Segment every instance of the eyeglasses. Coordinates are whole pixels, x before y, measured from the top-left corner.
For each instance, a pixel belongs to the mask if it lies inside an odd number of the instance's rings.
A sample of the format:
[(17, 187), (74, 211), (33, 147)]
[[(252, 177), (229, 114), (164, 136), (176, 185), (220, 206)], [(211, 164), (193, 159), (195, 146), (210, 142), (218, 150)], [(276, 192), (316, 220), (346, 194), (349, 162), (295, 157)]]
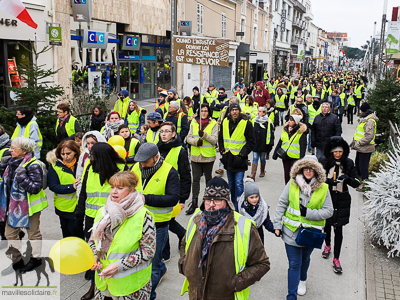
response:
[(209, 200), (204, 200), (205, 204), (210, 205), (212, 201), (215, 205), (219, 205), (223, 203), (222, 202), (225, 200), (218, 200), (213, 199)]
[(164, 130), (166, 131), (161, 130), (160, 133), (160, 134), (167, 133), (167, 134), (173, 132), (170, 130)]
[(12, 151), (17, 150), (21, 150), (21, 148), (16, 148), (12, 147), (8, 150)]
[(313, 172), (315, 171), (311, 168), (303, 168), (303, 171), (309, 172)]
[(21, 113), (16, 113), (17, 116), (22, 115)]
[(224, 92), (219, 92), (219, 94), (224, 94)]

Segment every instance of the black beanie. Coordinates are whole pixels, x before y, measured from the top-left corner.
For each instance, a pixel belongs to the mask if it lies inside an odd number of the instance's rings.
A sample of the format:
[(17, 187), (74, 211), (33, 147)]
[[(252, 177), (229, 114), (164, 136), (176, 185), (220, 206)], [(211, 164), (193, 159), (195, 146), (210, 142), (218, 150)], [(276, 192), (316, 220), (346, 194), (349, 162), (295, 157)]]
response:
[(231, 103), (229, 106), (230, 110), (232, 110), (234, 108), (240, 109), (239, 110), (241, 113), (241, 108), (239, 104), (234, 102), (235, 103)]
[(365, 113), (368, 109), (371, 109), (369, 104), (366, 102), (365, 102), (361, 105), (360, 110)]
[(199, 93), (199, 89), (196, 85), (193, 89), (193, 90), (197, 90)]

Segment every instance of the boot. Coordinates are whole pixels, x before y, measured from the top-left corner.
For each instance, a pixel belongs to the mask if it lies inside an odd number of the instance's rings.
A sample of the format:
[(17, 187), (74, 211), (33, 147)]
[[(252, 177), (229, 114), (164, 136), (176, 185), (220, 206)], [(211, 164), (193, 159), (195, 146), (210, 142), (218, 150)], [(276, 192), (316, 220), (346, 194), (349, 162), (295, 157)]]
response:
[(92, 271), (90, 269), (86, 271), (84, 276), (85, 280), (91, 280), (92, 275)]
[(185, 214), (188, 215), (192, 215), (194, 213), (198, 206), (198, 200), (197, 198), (193, 198), (189, 208), (186, 212)]
[(252, 168), (251, 175), (248, 175), (247, 177), (252, 179), (255, 180), (255, 178), (257, 170), (258, 164), (256, 163), (252, 163)]
[(259, 178), (265, 177), (265, 169), (266, 163), (261, 163), (261, 168), (259, 177), (261, 177)]
[(94, 298), (95, 286), (95, 284), (91, 284), (91, 285), (88, 292), (81, 297), (81, 300), (92, 300), (90, 299)]

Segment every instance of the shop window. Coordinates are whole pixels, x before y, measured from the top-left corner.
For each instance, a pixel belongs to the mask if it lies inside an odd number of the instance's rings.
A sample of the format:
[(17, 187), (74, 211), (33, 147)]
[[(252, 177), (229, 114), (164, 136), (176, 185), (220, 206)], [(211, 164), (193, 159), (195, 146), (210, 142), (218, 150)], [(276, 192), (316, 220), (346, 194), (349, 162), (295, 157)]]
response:
[(199, 35), (203, 35), (203, 5), (198, 3), (197, 4), (197, 34)]
[(222, 29), (222, 37), (225, 38), (226, 38), (227, 34), (227, 18), (225, 13), (222, 13), (221, 17)]

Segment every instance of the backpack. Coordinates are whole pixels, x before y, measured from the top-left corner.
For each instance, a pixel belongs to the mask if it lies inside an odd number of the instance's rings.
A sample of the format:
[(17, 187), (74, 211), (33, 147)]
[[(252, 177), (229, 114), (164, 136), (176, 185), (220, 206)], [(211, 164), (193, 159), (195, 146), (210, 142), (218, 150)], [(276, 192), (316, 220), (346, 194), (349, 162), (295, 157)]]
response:
[[(36, 159), (36, 160), (39, 164), (42, 170), (43, 175), (42, 180), (42, 189), (44, 190), (48, 187), (47, 178), (48, 171), (45, 164), (40, 160)], [(34, 162), (32, 161), (31, 161), (25, 166), (27, 167)]]

